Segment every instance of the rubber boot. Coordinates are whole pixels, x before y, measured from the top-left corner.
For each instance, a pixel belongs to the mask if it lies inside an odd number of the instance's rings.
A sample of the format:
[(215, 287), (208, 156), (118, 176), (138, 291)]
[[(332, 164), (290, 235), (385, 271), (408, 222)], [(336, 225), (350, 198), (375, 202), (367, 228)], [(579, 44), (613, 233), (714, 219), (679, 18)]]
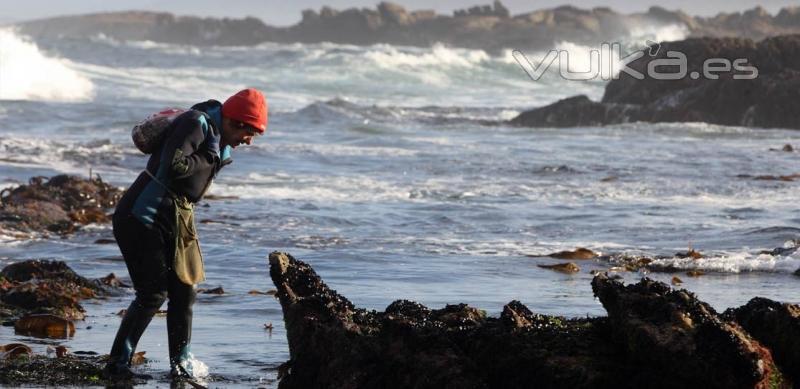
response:
[[(191, 358), (190, 351), (190, 347), (192, 328), (193, 306), (196, 296), (194, 286), (184, 284), (178, 280), (176, 275), (170, 273), (169, 298), (167, 318), (167, 323), (170, 363), (172, 370), (182, 373), (188, 372), (190, 376), (193, 373), (190, 367), (184, 364)], [(181, 366), (181, 370), (176, 368)]]
[[(147, 307), (143, 306), (137, 297), (129, 306), (126, 313), (123, 318), (111, 349), (108, 362), (105, 370), (110, 374), (128, 375), (130, 371), (130, 362), (140, 338), (160, 306), (160, 304), (151, 304)], [(163, 299), (159, 297), (155, 299), (161, 299), (163, 304)]]

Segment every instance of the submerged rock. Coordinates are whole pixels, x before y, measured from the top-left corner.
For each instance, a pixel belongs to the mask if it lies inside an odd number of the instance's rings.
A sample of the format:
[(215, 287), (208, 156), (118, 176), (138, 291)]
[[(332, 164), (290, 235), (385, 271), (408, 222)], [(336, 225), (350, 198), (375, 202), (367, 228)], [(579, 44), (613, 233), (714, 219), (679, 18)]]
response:
[(311, 267), (288, 254), (275, 252), (269, 255), (270, 274), (283, 310), (291, 358), (280, 369), (280, 388), (440, 388), (546, 388), (647, 387), (670, 388), (682, 387), (737, 388), (785, 387), (785, 383), (768, 350), (737, 325), (723, 320), (707, 305), (686, 291), (673, 291), (667, 285), (648, 280), (627, 287), (602, 275), (593, 279), (593, 288), (610, 314), (608, 318), (569, 319), (535, 314), (517, 300), (505, 305), (499, 318), (487, 317), (483, 311), (460, 303), (436, 310), (408, 300), (396, 300), (382, 312), (361, 310), (326, 285)]
[(580, 272), (580, 268), (577, 264), (570, 262), (566, 263), (549, 265), (545, 265), (539, 264), (538, 267), (555, 271), (565, 273), (575, 273)]
[(598, 254), (588, 249), (579, 247), (573, 251), (563, 251), (549, 254), (548, 256), (553, 258), (575, 260), (583, 260), (595, 258)]
[(41, 177), (34, 177), (25, 185), (0, 191), (0, 227), (14, 230), (39, 232), (48, 231), (64, 234), (73, 232), (81, 225), (92, 223), (105, 223), (111, 220), (104, 211), (115, 206), (122, 194), (121, 190), (102, 181), (99, 177), (87, 179), (66, 175), (59, 175), (51, 178)]

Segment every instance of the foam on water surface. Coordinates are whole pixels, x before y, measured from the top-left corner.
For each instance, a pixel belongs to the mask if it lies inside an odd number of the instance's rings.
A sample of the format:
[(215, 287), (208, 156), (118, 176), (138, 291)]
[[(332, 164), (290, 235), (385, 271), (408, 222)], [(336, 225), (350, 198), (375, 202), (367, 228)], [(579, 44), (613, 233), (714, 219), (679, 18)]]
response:
[(53, 57), (41, 51), (36, 44), (23, 38), (10, 28), (0, 28), (0, 100), (36, 100), (59, 101), (84, 101), (93, 98), (94, 86), (90, 79), (80, 74), (76, 69), (79, 65), (63, 58)]

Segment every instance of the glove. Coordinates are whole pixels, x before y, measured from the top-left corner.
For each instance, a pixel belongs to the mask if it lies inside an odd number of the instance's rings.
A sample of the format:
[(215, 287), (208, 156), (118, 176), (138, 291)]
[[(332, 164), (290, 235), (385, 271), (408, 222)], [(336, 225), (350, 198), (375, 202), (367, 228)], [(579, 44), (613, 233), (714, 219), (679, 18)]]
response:
[(206, 147), (209, 153), (218, 160), (220, 157), (220, 150), (221, 134), (212, 129), (209, 133), (206, 138)]

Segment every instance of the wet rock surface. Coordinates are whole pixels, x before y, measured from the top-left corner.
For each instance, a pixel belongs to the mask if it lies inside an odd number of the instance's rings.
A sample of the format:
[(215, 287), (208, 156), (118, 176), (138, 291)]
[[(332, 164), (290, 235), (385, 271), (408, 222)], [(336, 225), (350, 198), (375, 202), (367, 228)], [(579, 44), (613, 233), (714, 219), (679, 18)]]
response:
[(72, 233), (82, 225), (92, 223), (110, 223), (110, 217), (106, 212), (115, 206), (122, 194), (122, 190), (105, 183), (100, 178), (84, 179), (75, 176), (58, 175), (50, 178), (42, 177), (32, 177), (28, 184), (0, 191), (0, 229), (27, 232), (40, 232), (47, 231), (60, 234)]
[(93, 355), (81, 355), (68, 354), (53, 358), (41, 355), (33, 355), (15, 358), (0, 359), (0, 384), (8, 386), (33, 385), (42, 385), (52, 387), (95, 385), (101, 385), (105, 383), (101, 376), (101, 371), (104, 361), (104, 357)]
[(506, 304), (499, 318), (487, 317), (483, 311), (461, 304), (432, 309), (408, 300), (396, 300), (382, 312), (361, 310), (326, 285), (311, 267), (288, 254), (275, 252), (269, 256), (270, 271), (284, 314), (291, 359), (281, 367), (280, 388), (330, 387), (371, 388), (439, 387), (466, 388), (552, 388), (643, 387), (666, 388), (684, 387), (735, 388), (789, 387), (789, 383), (773, 361), (770, 350), (735, 323), (727, 321), (689, 292), (672, 290), (668, 285), (645, 279), (637, 284), (626, 286), (603, 275), (596, 276), (592, 283), (593, 290), (609, 313), (608, 317), (575, 319), (535, 314), (517, 300)]
[(750, 336), (737, 324), (725, 321), (707, 304), (698, 300), (693, 294), (684, 290), (673, 290), (666, 284), (646, 279), (634, 285), (625, 286), (619, 282), (610, 280), (602, 273), (592, 280), (593, 291), (607, 310), (614, 338), (623, 340), (624, 351), (632, 361), (643, 368), (650, 366), (659, 366), (663, 374), (672, 377), (673, 382), (690, 382), (694, 385), (735, 388), (770, 387), (771, 383), (783, 380), (772, 358), (770, 351)]
[(28, 260), (6, 266), (0, 273), (0, 319), (6, 325), (14, 325), (18, 331), (36, 336), (66, 337), (75, 332), (72, 320), (83, 320), (85, 311), (79, 301), (87, 299), (100, 298), (117, 292), (118, 288), (124, 285), (112, 274), (96, 280), (90, 280), (77, 274), (62, 261)]
[(756, 297), (752, 299), (745, 305), (741, 307), (727, 310), (724, 314), (727, 319), (736, 321), (757, 340), (771, 349), (774, 358), (778, 365), (793, 382), (800, 383), (800, 305), (776, 302), (765, 298)]
[[(561, 127), (592, 126), (636, 122), (702, 122), (725, 125), (756, 127), (800, 129), (800, 119), (795, 113), (796, 103), (800, 97), (800, 35), (785, 35), (765, 39), (759, 42), (741, 38), (695, 38), (660, 44), (655, 56), (645, 55), (629, 64), (629, 68), (641, 74), (641, 78), (625, 72), (608, 84), (601, 102), (593, 102), (585, 96), (570, 97), (547, 106), (526, 111), (510, 121), (512, 125), (532, 127)], [(659, 79), (647, 71), (648, 67), (675, 55), (668, 52), (683, 53), (687, 61), (686, 67), (660, 65), (659, 73), (684, 74), (678, 79)], [(711, 72), (717, 79), (707, 77), (704, 62), (713, 58), (727, 59), (729, 64), (743, 57), (746, 61), (724, 72)], [(741, 70), (744, 66), (757, 68), (756, 79), (738, 78), (754, 74), (751, 70)]]

